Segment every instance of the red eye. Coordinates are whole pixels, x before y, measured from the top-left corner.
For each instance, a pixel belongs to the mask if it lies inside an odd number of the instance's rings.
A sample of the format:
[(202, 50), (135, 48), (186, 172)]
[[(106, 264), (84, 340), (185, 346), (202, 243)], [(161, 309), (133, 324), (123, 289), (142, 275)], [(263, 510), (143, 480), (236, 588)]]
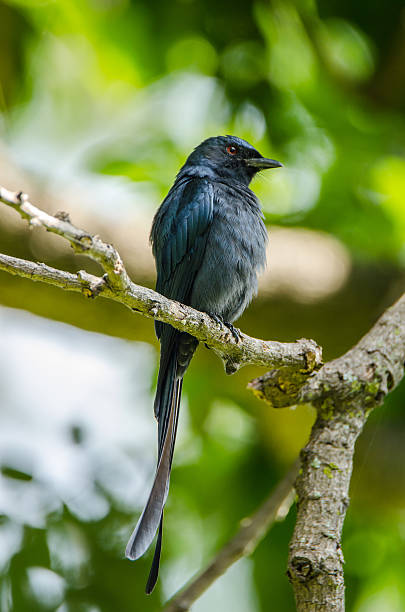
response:
[(236, 146), (232, 145), (228, 145), (226, 151), (231, 155), (236, 155), (238, 151), (238, 148)]

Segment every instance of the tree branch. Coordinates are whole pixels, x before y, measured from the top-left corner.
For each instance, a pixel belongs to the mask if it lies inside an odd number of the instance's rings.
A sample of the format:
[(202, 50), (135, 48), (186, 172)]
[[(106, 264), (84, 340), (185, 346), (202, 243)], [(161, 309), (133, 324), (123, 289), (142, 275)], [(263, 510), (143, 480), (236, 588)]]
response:
[(0, 187), (0, 201), (14, 209), (33, 226), (40, 226), (67, 239), (75, 250), (86, 255), (100, 264), (105, 272), (104, 276), (98, 277), (83, 271), (74, 274), (52, 268), (42, 263), (36, 263), (0, 254), (0, 270), (36, 281), (44, 282), (69, 291), (81, 292), (88, 297), (105, 297), (116, 301), (139, 313), (171, 325), (177, 329), (191, 334), (211, 348), (223, 359), (227, 373), (231, 374), (244, 365), (259, 365), (271, 368), (283, 368), (293, 376), (305, 377), (322, 365), (322, 349), (312, 340), (301, 339), (295, 343), (283, 343), (256, 339), (242, 333), (237, 342), (226, 326), (213, 320), (209, 315), (169, 299), (150, 289), (137, 285), (130, 280), (120, 256), (113, 246), (102, 241), (99, 237), (77, 228), (71, 223), (66, 213), (61, 213), (51, 216), (30, 203), (27, 196), (21, 192), (14, 193)]
[(59, 235), (68, 240), (75, 251), (87, 255), (101, 265), (107, 275), (108, 283), (117, 290), (125, 290), (130, 282), (121, 258), (113, 246), (102, 241), (98, 236), (94, 236), (83, 230), (76, 228), (70, 221), (68, 213), (60, 212), (53, 217), (30, 203), (27, 194), (20, 192), (11, 192), (0, 186), (0, 201), (15, 209), (22, 217), (28, 221), (31, 227), (42, 226), (48, 231)]
[(357, 344), (343, 356), (328, 363), (315, 374), (299, 385), (280, 388), (280, 376), (270, 373), (249, 383), (253, 391), (277, 407), (300, 403), (311, 403), (317, 410), (318, 416), (311, 433), (309, 442), (301, 453), (302, 468), (296, 482), (296, 488), (298, 497), (296, 525), (290, 546), (288, 574), (293, 586), (299, 612), (344, 612), (344, 591), (343, 558), (341, 547), (342, 528), (349, 501), (349, 490), (355, 443), (366, 422), (371, 410), (382, 403), (387, 393), (398, 385), (404, 374), (405, 352), (405, 293), (396, 303), (384, 313), (374, 326)]
[[(170, 324), (177, 329), (191, 334), (214, 350), (224, 361), (228, 374), (247, 364), (265, 366), (273, 370), (251, 382), (250, 387), (256, 394), (276, 408), (308, 403), (315, 407), (318, 415), (308, 443), (301, 453), (302, 467), (296, 481), (298, 498), (297, 521), (290, 547), (288, 574), (293, 585), (298, 612), (344, 612), (343, 558), (340, 544), (343, 523), (347, 507), (355, 441), (361, 432), (372, 409), (382, 403), (385, 395), (399, 383), (404, 373), (405, 351), (405, 295), (387, 311), (357, 345), (341, 357), (321, 366), (321, 349), (311, 340), (301, 340), (295, 343), (266, 342), (243, 334), (237, 342), (226, 326), (217, 323), (208, 315), (166, 298), (151, 290), (132, 283), (117, 251), (99, 238), (75, 227), (64, 213), (51, 216), (32, 205), (23, 193), (14, 194), (0, 187), (0, 201), (14, 208), (33, 225), (39, 225), (69, 240), (75, 250), (86, 254), (100, 264), (106, 273), (100, 278), (83, 271), (74, 274), (6, 255), (0, 255), (0, 270), (94, 297), (108, 297), (144, 315)], [(279, 503), (288, 496), (284, 480), (268, 501), (224, 548), (205, 571), (168, 604), (166, 611), (187, 610), (206, 588), (236, 560), (249, 552), (274, 519)]]
[(207, 567), (195, 577), (164, 606), (163, 612), (186, 612), (197, 599), (211, 586), (213, 582), (226, 572), (228, 568), (243, 557), (251, 554), (255, 549), (257, 545), (277, 519), (286, 517), (294, 499), (294, 492), (293, 483), (298, 473), (299, 463), (298, 460), (259, 509), (250, 517), (243, 519), (239, 530), (236, 534), (220, 551)]

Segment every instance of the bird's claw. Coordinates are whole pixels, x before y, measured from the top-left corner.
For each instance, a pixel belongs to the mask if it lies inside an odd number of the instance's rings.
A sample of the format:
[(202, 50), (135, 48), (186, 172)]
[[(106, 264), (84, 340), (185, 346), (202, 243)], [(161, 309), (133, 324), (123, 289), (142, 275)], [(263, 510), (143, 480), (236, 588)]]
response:
[(224, 325), (228, 328), (234, 338), (237, 344), (241, 339), (241, 333), (239, 329), (234, 326), (233, 325), (232, 323), (224, 321)]
[(233, 326), (233, 324), (229, 322), (224, 320), (221, 316), (214, 314), (210, 314), (211, 318), (218, 324), (224, 325), (224, 326), (228, 328), (232, 335), (234, 339), (237, 343), (241, 340), (241, 333), (239, 329)]

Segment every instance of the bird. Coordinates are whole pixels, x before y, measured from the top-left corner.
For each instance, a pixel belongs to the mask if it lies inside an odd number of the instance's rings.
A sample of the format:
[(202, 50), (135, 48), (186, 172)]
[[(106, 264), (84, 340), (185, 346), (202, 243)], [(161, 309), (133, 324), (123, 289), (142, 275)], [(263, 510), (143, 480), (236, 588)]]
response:
[[(282, 167), (280, 162), (264, 157), (248, 142), (236, 136), (227, 135), (207, 138), (194, 149), (178, 173), (173, 185), (157, 211), (153, 220), (150, 238), (157, 271), (156, 292), (208, 314), (216, 321), (226, 325), (238, 342), (239, 332), (232, 324), (242, 313), (257, 292), (258, 274), (266, 263), (267, 234), (260, 202), (248, 185), (260, 170)], [(187, 333), (178, 331), (168, 324), (155, 321), (155, 331), (160, 343), (160, 361), (154, 405), (154, 413), (158, 423), (158, 462), (150, 495), (126, 548), (126, 558), (136, 560), (148, 550), (158, 532), (154, 555), (145, 591), (151, 593), (158, 579), (162, 543), (163, 513), (169, 490), (170, 475), (177, 429), (183, 377), (198, 345), (197, 339)]]

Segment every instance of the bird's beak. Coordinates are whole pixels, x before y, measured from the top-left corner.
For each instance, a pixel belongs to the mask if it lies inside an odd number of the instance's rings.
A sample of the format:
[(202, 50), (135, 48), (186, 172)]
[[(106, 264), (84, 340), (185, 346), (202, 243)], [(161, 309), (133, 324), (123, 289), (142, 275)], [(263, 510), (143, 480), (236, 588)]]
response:
[(251, 158), (245, 160), (246, 165), (259, 169), (263, 169), (283, 167), (283, 164), (278, 161), (272, 159), (262, 158)]

